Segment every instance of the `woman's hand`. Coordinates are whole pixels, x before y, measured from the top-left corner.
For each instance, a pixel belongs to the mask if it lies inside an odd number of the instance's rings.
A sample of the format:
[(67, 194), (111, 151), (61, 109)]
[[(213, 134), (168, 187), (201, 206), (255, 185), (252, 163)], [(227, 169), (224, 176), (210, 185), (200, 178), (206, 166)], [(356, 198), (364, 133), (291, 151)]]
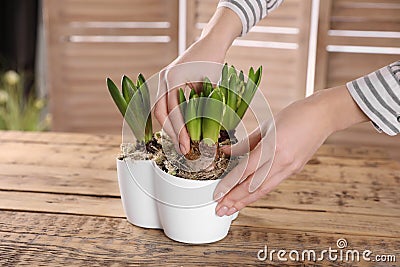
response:
[[(227, 51), (236, 37), (240, 35), (242, 27), (240, 19), (234, 12), (227, 8), (218, 8), (216, 12), (210, 21), (204, 29), (199, 40), (189, 47), (186, 51), (163, 70), (160, 72), (159, 91), (154, 112), (156, 118), (170, 137), (176, 146), (177, 150), (185, 154), (190, 151), (190, 139), (184, 123), (182, 115), (176, 107), (178, 106), (178, 88), (183, 86), (188, 82), (203, 81), (204, 77), (209, 77), (212, 81), (214, 76), (219, 74)], [(200, 62), (195, 64), (185, 64), (183, 63)], [(210, 62), (215, 62), (220, 64), (213, 64)]]
[(271, 168), (268, 159), (268, 154), (273, 153), (273, 148), (268, 143), (270, 134), (264, 125), (249, 136), (249, 142), (240, 142), (230, 148), (224, 148), (226, 154), (240, 154), (246, 151), (249, 143), (251, 150), (248, 161), (240, 164), (234, 169), (220, 182), (215, 191), (214, 198), (219, 201), (216, 210), (217, 216), (230, 215), (254, 202), (272, 190), (281, 182), (292, 174), (300, 172), (304, 166), (329, 135), (335, 131), (344, 129), (356, 123), (368, 120), (352, 99), (345, 86), (335, 88), (325, 90), (290, 105), (277, 114), (275, 118), (276, 136), (275, 156)]

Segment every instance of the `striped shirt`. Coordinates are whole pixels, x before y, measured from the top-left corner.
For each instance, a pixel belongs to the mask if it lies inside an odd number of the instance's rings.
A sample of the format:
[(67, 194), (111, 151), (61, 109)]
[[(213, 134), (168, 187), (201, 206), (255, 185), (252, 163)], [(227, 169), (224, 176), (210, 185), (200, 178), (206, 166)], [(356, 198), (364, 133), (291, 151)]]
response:
[(284, 0), (220, 0), (218, 7), (226, 7), (234, 11), (239, 17), (241, 21), (243, 26), (241, 35), (243, 36), (247, 34), (251, 27), (255, 26), (260, 20), (267, 16), (269, 12), (277, 8)]
[[(397, 61), (370, 74), (350, 82), (346, 85), (352, 97), (361, 109), (369, 118), (377, 130), (392, 136), (397, 135), (400, 131), (400, 61)], [(242, 36), (246, 35), (250, 30), (254, 26), (262, 19), (281, 4), (284, 0), (220, 0), (218, 7), (225, 7), (230, 9), (238, 15), (242, 23)]]

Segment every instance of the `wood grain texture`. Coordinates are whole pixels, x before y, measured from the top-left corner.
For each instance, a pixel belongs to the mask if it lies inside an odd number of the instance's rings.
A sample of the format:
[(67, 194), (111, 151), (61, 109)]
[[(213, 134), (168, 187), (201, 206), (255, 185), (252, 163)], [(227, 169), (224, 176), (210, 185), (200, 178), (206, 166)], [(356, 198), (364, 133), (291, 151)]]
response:
[[(333, 234), (265, 228), (242, 227), (234, 225), (226, 239), (216, 243), (207, 245), (187, 245), (174, 242), (162, 235), (161, 231), (143, 229), (132, 226), (123, 219), (65, 215), (37, 214), (18, 212), (1, 212), (0, 217), (0, 256), (0, 264), (16, 265), (20, 263), (43, 264), (83, 266), (81, 265), (100, 266), (108, 265), (119, 266), (135, 266), (139, 265), (154, 266), (216, 266), (267, 266), (297, 266), (302, 263), (290, 262), (261, 262), (257, 260), (257, 252), (266, 245), (271, 249), (291, 249), (295, 250), (312, 249), (320, 251), (329, 247), (335, 248), (337, 239), (344, 237), (340, 234)], [(375, 254), (399, 253), (400, 241), (389, 237), (378, 237), (351, 235), (345, 235), (349, 245), (352, 249), (366, 250), (372, 248)], [(314, 264), (314, 266), (341, 266), (342, 264), (326, 261)], [(373, 266), (364, 262), (353, 266)], [(302, 262), (307, 265), (312, 262)]]
[(43, 4), (44, 26), (46, 30), (46, 42), (48, 49), (48, 88), (50, 103), (50, 110), (53, 116), (52, 130), (61, 131), (103, 133), (120, 133), (122, 119), (107, 90), (105, 80), (108, 76), (117, 81), (124, 75), (137, 77), (138, 73), (143, 73), (147, 78), (158, 72), (177, 56), (178, 48), (178, 0), (172, 0), (125, 0), (107, 1), (99, 0), (77, 1), (70, 0), (62, 1), (44, 0)]
[[(281, 184), (272, 192), (252, 205), (252, 207), (279, 208), (285, 207), (290, 209), (310, 211), (327, 211), (343, 213), (376, 215), (400, 217), (400, 212), (398, 208), (400, 196), (396, 189), (400, 186), (399, 177), (387, 175), (384, 180), (380, 177), (376, 179), (362, 176), (357, 180), (349, 179), (346, 183), (335, 177), (324, 180), (314, 180), (309, 176), (318, 176), (307, 167), (304, 173), (291, 177)], [(47, 197), (52, 199), (60, 197), (51, 193), (90, 196), (77, 200), (85, 203), (89, 200), (97, 202), (97, 199), (101, 206), (105, 197), (120, 197), (115, 170), (108, 170), (99, 172), (83, 168), (75, 168), (45, 167), (29, 165), (0, 165), (0, 190), (14, 191), (0, 193), (0, 199), (4, 199), (3, 208), (10, 207), (17, 209), (31, 210), (36, 208), (41, 211), (42, 205), (36, 203), (32, 209), (32, 202), (26, 200), (33, 198), (37, 199), (47, 205)], [(348, 170), (340, 171), (329, 168), (334, 173), (339, 173), (340, 177), (349, 177), (354, 174)], [(50, 200), (50, 204), (65, 205), (64, 211), (69, 209), (66, 199), (56, 200)], [(50, 193), (48, 196), (35, 194), (32, 192), (45, 193)], [(381, 209), (382, 205), (385, 205), (385, 209)], [(384, 185), (393, 185), (388, 188)], [(349, 168), (353, 171), (357, 168)], [(327, 176), (320, 173), (319, 176)], [(26, 196), (25, 192), (30, 192)], [(12, 196), (20, 195), (16, 198)]]
[[(115, 157), (119, 150), (120, 136), (55, 133), (0, 132), (0, 266), (14, 266), (22, 264), (64, 266), (130, 266), (144, 265), (149, 266), (298, 266), (298, 262), (259, 262), (256, 253), (266, 245), (271, 249), (314, 249), (318, 251), (335, 246), (337, 238), (346, 238), (351, 249), (370, 249), (376, 254), (399, 254), (400, 226), (399, 194), (400, 178), (400, 162), (392, 160), (386, 152), (378, 148), (323, 145), (301, 173), (294, 175), (282, 183), (272, 192), (243, 210), (234, 222), (227, 237), (223, 240), (214, 244), (194, 246), (177, 243), (170, 240), (159, 230), (148, 230), (132, 226), (125, 220), (119, 193), (115, 168)], [(323, 266), (396, 266), (386, 264), (325, 262), (299, 262), (304, 265)]]
[[(285, 0), (283, 4), (277, 9), (270, 13), (267, 18), (259, 22), (256, 26), (263, 27), (284, 27), (299, 31), (293, 34), (250, 31), (246, 36), (238, 38), (240, 42), (246, 40), (247, 44), (240, 44), (232, 46), (227, 53), (226, 61), (234, 65), (239, 69), (247, 70), (252, 66), (258, 67), (259, 65), (263, 65), (263, 79), (261, 83), (260, 88), (267, 97), (273, 111), (277, 112), (290, 103), (305, 96), (305, 89), (307, 64), (310, 14), (312, 1), (308, 0)], [(202, 30), (200, 26), (208, 22), (215, 10), (219, 0), (208, 0), (204, 1), (188, 0), (188, 21), (187, 26), (188, 46), (192, 43), (199, 37)], [(281, 43), (298, 46), (296, 49), (283, 49)], [(276, 47), (268, 47), (268, 43), (274, 43)], [(253, 45), (246, 45), (252, 42)], [(257, 41), (259, 45), (254, 45)], [(291, 72), (291, 76), (286, 74)], [(260, 112), (260, 108), (255, 112)]]
[[(332, 45), (346, 47), (377, 47), (384, 51), (388, 47), (400, 48), (399, 38), (394, 35), (400, 34), (400, 20), (398, 14), (400, 10), (400, 2), (395, 0), (363, 0), (359, 1), (345, 0), (321, 1), (320, 12), (320, 21), (318, 35), (316, 76), (315, 88), (318, 90), (338, 86), (368, 74), (398, 60), (399, 55), (388, 53), (388, 48), (385, 53), (379, 53), (373, 49), (368, 53), (353, 52), (327, 51), (327, 46)], [(383, 134), (378, 134), (369, 122), (335, 133), (326, 140), (330, 144), (357, 145), (374, 145), (381, 146), (400, 161), (400, 136), (391, 138)], [(390, 37), (382, 37), (381, 33), (389, 32), (395, 33)], [(352, 32), (369, 33), (369, 35), (361, 37)], [(343, 30), (347, 35), (342, 36)]]

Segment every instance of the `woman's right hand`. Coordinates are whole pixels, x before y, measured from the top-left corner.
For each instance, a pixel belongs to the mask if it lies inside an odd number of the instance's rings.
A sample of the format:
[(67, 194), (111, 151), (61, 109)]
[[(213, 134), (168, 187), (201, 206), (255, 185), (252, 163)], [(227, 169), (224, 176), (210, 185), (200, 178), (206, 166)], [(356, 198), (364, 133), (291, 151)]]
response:
[[(159, 83), (159, 90), (156, 103), (154, 109), (154, 113), (156, 118), (162, 126), (163, 130), (170, 136), (175, 145), (177, 151), (181, 151), (184, 155), (190, 151), (190, 139), (182, 115), (176, 107), (178, 106), (178, 91), (179, 87), (184, 87), (185, 83), (196, 81), (203, 81), (204, 77), (209, 77), (211, 81), (216, 81), (220, 73), (225, 56), (227, 51), (236, 37), (240, 35), (242, 27), (240, 19), (234, 12), (227, 8), (218, 8), (216, 12), (208, 24), (203, 31), (201, 37), (193, 44), (181, 55), (160, 72)], [(185, 64), (183, 63), (199, 62), (195, 64)], [(211, 62), (220, 63), (218, 64), (212, 64)]]
[[(191, 46), (179, 57), (160, 72), (159, 83), (159, 93), (154, 112), (156, 118), (162, 126), (164, 131), (169, 135), (176, 146), (177, 151), (181, 151), (184, 155), (190, 151), (190, 139), (186, 129), (183, 117), (179, 110), (175, 108), (179, 105), (178, 100), (178, 89), (185, 86), (186, 82), (202, 81), (207, 75), (211, 80), (211, 75), (218, 73), (220, 64), (211, 64), (210, 62), (222, 63), (225, 56), (225, 51), (220, 51), (221, 49), (216, 48), (214, 42), (208, 38), (202, 38)], [(195, 64), (183, 64), (197, 61), (203, 61)]]

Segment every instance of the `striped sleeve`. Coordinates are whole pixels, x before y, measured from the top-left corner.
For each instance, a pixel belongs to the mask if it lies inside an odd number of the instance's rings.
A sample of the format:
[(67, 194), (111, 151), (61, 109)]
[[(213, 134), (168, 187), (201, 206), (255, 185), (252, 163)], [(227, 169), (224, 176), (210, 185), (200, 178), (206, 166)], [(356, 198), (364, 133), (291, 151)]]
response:
[(389, 135), (393, 136), (398, 134), (400, 131), (400, 60), (390, 65), (380, 69), (368, 75), (347, 83), (347, 87), (351, 95), (360, 108), (370, 119), (379, 132), (384, 132)]
[(278, 7), (284, 0), (220, 0), (218, 6), (219, 7), (225, 7), (230, 9), (236, 13), (239, 17), (241, 21), (243, 26), (241, 36), (246, 35), (252, 27), (256, 25), (260, 20), (267, 16), (270, 12)]

